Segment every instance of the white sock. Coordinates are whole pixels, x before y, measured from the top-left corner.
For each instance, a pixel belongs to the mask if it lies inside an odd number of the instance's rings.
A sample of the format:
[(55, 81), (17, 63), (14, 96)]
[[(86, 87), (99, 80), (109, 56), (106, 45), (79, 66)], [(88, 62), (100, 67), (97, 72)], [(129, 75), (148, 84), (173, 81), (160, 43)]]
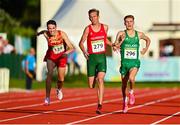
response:
[(127, 102), (128, 102), (128, 97), (126, 96), (124, 101)]
[(58, 91), (62, 91), (62, 89), (59, 89), (57, 88)]
[(132, 88), (129, 92), (131, 94), (135, 93), (134, 92)]

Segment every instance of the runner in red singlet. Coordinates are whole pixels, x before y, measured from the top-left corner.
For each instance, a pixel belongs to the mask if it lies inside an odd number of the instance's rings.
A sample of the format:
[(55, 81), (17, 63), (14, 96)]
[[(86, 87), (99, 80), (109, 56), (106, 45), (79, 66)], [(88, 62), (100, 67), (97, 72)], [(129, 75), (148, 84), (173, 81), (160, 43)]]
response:
[[(84, 55), (87, 60), (87, 67), (88, 83), (90, 88), (94, 88), (94, 81), (96, 81), (97, 79), (98, 85), (98, 93), (97, 91), (98, 97), (98, 104), (96, 112), (97, 114), (101, 114), (102, 105), (103, 101), (104, 89), (104, 79), (106, 71), (106, 58), (105, 54), (106, 50), (106, 46), (107, 44), (111, 46), (112, 46), (112, 44), (107, 38), (107, 36), (108, 26), (99, 22), (99, 10), (95, 9), (92, 9), (88, 11), (89, 17), (91, 24), (86, 27), (80, 40), (79, 45)], [(87, 50), (85, 49), (84, 44), (84, 43), (87, 39)]]
[(74, 49), (74, 48), (67, 36), (66, 33), (60, 30), (57, 30), (56, 22), (53, 20), (49, 20), (47, 23), (47, 30), (40, 31), (37, 35), (43, 34), (47, 40), (48, 44), (48, 49), (45, 56), (44, 61), (48, 62), (47, 63), (47, 67), (48, 71), (46, 81), (46, 92), (45, 105), (49, 105), (50, 103), (50, 97), (51, 85), (51, 81), (53, 73), (54, 68), (57, 67), (58, 74), (57, 89), (57, 96), (60, 101), (63, 97), (62, 90), (62, 85), (63, 87), (65, 73), (67, 60), (67, 55), (73, 51)]

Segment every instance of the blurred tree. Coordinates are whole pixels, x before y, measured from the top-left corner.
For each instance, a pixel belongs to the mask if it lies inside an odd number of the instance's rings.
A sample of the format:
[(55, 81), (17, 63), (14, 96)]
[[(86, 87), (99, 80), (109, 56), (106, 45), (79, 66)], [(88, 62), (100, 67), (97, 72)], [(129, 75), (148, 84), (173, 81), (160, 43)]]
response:
[[(17, 33), (20, 35), (26, 36), (30, 36), (33, 42), (32, 41), (32, 46), (35, 47), (36, 47), (35, 42), (34, 42), (36, 39), (35, 34), (36, 30), (40, 25), (40, 0), (0, 0), (0, 8), (4, 10), (5, 10), (6, 14), (3, 15), (2, 15), (0, 11), (0, 23), (2, 23), (0, 27), (0, 31), (4, 29), (4, 31), (10, 30), (11, 29), (12, 27), (11, 33)], [(4, 21), (5, 16), (4, 18), (5, 15), (7, 16), (5, 20)], [(8, 36), (10, 33), (10, 31), (9, 31)], [(6, 19), (7, 21), (7, 22), (5, 21)]]
[(32, 27), (34, 29), (38, 29), (36, 28), (40, 26), (40, 0), (0, 0), (0, 8), (5, 10), (8, 13), (14, 18), (18, 20), (23, 26), (28, 27)]
[(20, 24), (20, 22), (19, 22), (13, 18), (7, 13), (3, 10), (1, 8), (0, 10), (0, 20), (1, 24), (0, 22), (0, 28), (1, 32), (5, 32), (9, 30), (9, 28), (14, 27), (18, 27)]
[(23, 36), (30, 37), (31, 37), (35, 34), (34, 30), (30, 27), (27, 27), (21, 26), (20, 22), (16, 20), (7, 13), (4, 10), (0, 9), (0, 32), (6, 32), (8, 34), (8, 38), (10, 41), (11, 42), (13, 41), (15, 33), (16, 34)]

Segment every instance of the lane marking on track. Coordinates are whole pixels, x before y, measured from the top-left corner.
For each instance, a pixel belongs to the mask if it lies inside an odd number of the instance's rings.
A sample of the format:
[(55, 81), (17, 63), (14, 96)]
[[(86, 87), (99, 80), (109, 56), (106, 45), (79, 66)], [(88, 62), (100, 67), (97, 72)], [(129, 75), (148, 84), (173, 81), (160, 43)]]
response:
[[(17, 99), (14, 98), (17, 98), (17, 95), (15, 94), (18, 94), (18, 101), (19, 100), (29, 98), (38, 98), (36, 97), (40, 98), (41, 97), (42, 99), (42, 96), (45, 96), (45, 91), (41, 92), (37, 91), (32, 91), (34, 92), (24, 93), (19, 94), (21, 93), (13, 93), (13, 95), (6, 95), (5, 97), (5, 94), (3, 98), (9, 98), (9, 100), (5, 99), (7, 100), (1, 100), (1, 95), (0, 98), (1, 101), (0, 104), (2, 103), (6, 103), (6, 101), (16, 101)], [(71, 94), (76, 95), (81, 95), (82, 93), (83, 92), (76, 90), (77, 91), (73, 90), (70, 91), (69, 89), (67, 93), (67, 90), (64, 90), (63, 93), (66, 93), (66, 97), (69, 97), (73, 95)], [(53, 93), (55, 94), (51, 93), (54, 94), (50, 97), (56, 97), (56, 93), (55, 95), (56, 92)], [(91, 92), (87, 92), (85, 93), (89, 93)]]
[[(145, 103), (144, 104), (135, 106), (128, 109), (129, 110), (139, 108), (150, 105), (160, 102), (170, 100), (175, 99), (180, 97), (180, 95), (176, 95), (178, 96), (174, 96), (161, 99), (149, 102)], [(72, 122), (68, 123), (65, 124), (69, 125), (76, 124), (87, 121), (94, 119), (95, 119), (109, 115), (111, 115), (118, 112), (122, 112), (122, 110), (118, 110), (116, 111), (112, 111), (114, 112), (107, 113), (93, 117), (92, 117), (85, 119)]]
[[(42, 96), (38, 97), (32, 97), (28, 98), (30, 97), (20, 99), (16, 99), (12, 100), (1, 101), (0, 104), (9, 103), (16, 102), (29, 101), (40, 99), (42, 99)], [(73, 94), (73, 96), (86, 95), (93, 94), (95, 94), (91, 92), (88, 92), (84, 93), (77, 93)], [(72, 97), (72, 94), (68, 94), (67, 96), (66, 94), (66, 99), (68, 97)], [(56, 98), (56, 95), (55, 95), (50, 98)]]
[[(95, 96), (88, 96), (88, 98), (83, 97), (73, 98), (75, 97), (72, 98), (60, 101), (59, 100), (55, 101), (51, 101), (51, 104), (54, 104), (62, 102), (67, 102), (76, 101), (83, 100), (87, 100), (95, 98), (98, 98)], [(40, 103), (36, 104), (27, 105), (12, 107), (8, 108), (4, 108), (0, 109), (0, 112), (3, 111), (11, 110), (23, 108), (30, 108), (28, 107), (32, 108), (30, 107), (42, 106), (45, 104), (43, 103)], [(119, 94), (115, 93), (113, 94), (104, 95), (106, 96), (104, 97), (116, 96)], [(146, 92), (151, 90), (148, 89), (146, 89), (142, 91), (137, 91), (140, 92)]]
[[(40, 98), (42, 98), (43, 95), (45, 95), (41, 93), (41, 94), (37, 91), (35, 91), (39, 93), (37, 94), (36, 95), (34, 91), (33, 95), (29, 95), (26, 93), (25, 93), (20, 97), (24, 97), (22, 98), (19, 97), (18, 99), (13, 99), (15, 98), (17, 97), (12, 98), (11, 96), (12, 99), (7, 99), (2, 101), (0, 98), (0, 104), (9, 103), (15, 102), (28, 101), (36, 100)], [(72, 93), (74, 97), (75, 96), (86, 95), (90, 94), (90, 95), (95, 93), (97, 92), (89, 92), (85, 91), (87, 92), (82, 92), (77, 90), (77, 91), (74, 90), (73, 92), (72, 90), (69, 92), (65, 92), (68, 94), (65, 94), (67, 99), (67, 97), (72, 97)], [(52, 96), (50, 97), (52, 98), (56, 98), (56, 94)], [(113, 90), (106, 90), (107, 92), (111, 92)], [(8, 97), (9, 96), (5, 97), (8, 98)], [(146, 90), (148, 90), (147, 88)]]
[[(69, 102), (73, 101), (86, 100), (97, 98), (96, 96), (88, 96), (88, 98), (82, 97), (68, 99), (60, 101), (61, 100), (52, 101), (51, 104), (54, 104), (64, 102)], [(42, 106), (45, 104), (43, 103), (39, 103), (37, 104), (28, 105), (13, 107), (0, 109), (0, 113), (1, 111), (5, 111), (17, 109), (26, 108), (30, 107), (31, 109), (31, 107)], [(117, 96), (118, 94), (117, 93), (115, 94), (110, 94), (104, 97)], [(120, 96), (120, 94), (118, 95)]]
[[(14, 99), (15, 98), (20, 97), (22, 97), (20, 98), (25, 97), (23, 98), (31, 96), (33, 99), (33, 97), (42, 96), (44, 95), (45, 97), (45, 90), (34, 90), (36, 91), (33, 90), (29, 92), (22, 92), (24, 93), (20, 92), (15, 92), (11, 93), (11, 92), (6, 94), (6, 93), (1, 94), (0, 92), (0, 100), (6, 98)], [(66, 90), (62, 90), (64, 91), (70, 95), (71, 94), (76, 94), (78, 92), (84, 91), (82, 90), (76, 90), (78, 89), (73, 90), (69, 90), (65, 89)], [(54, 88), (52, 91), (56, 91)]]
[(173, 114), (160, 120), (155, 122), (149, 125), (155, 125), (166, 120), (171, 118), (172, 117), (176, 116), (176, 115), (180, 114), (180, 112), (177, 112)]
[[(0, 124), (1, 122), (5, 122), (19, 119), (31, 117), (39, 115), (47, 114), (55, 112), (65, 111), (75, 109), (88, 107), (97, 105), (97, 103), (93, 103), (89, 104), (83, 105), (71, 107), (57, 110), (49, 111), (42, 112), (40, 113), (36, 113), (34, 114), (21, 116), (12, 118), (4, 119), (0, 120)], [(135, 98), (139, 98), (149, 96), (163, 94), (171, 91), (165, 90), (163, 91), (161, 91), (149, 93), (147, 95), (147, 93), (135, 96), (137, 97)], [(122, 98), (118, 98), (118, 99), (107, 100), (103, 102), (105, 103), (114, 102), (122, 100)], [(100, 115), (95, 117), (87, 118), (89, 119), (93, 119), (104, 116), (106, 115), (104, 114), (102, 115)], [(77, 123), (82, 120), (78, 120), (80, 121), (76, 121)], [(107, 115), (111, 113), (106, 113)], [(69, 124), (75, 123), (73, 122)], [(119, 111), (121, 111), (120, 109)], [(88, 98), (89, 100), (89, 97)]]

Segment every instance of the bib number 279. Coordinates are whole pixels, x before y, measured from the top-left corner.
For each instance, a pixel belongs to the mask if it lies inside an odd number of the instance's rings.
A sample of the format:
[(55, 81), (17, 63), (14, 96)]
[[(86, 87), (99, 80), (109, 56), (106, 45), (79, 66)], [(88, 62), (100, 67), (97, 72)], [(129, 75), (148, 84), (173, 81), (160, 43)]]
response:
[(95, 52), (101, 52), (105, 50), (104, 43), (104, 41), (103, 40), (99, 40), (97, 41), (93, 41), (92, 44), (92, 51)]

